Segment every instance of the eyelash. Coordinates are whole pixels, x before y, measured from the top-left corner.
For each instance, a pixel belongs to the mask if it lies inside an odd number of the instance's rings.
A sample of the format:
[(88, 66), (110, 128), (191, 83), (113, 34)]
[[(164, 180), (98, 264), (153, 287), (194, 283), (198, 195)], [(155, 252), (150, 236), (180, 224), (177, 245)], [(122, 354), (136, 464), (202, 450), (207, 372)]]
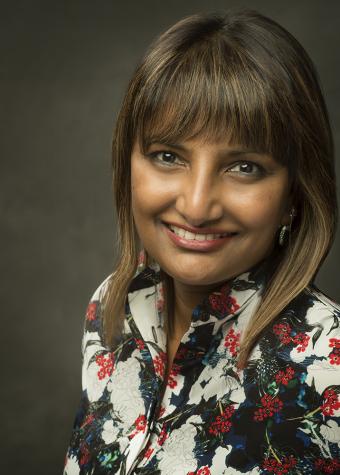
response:
[[(260, 177), (265, 175), (266, 173), (265, 169), (260, 165), (252, 161), (243, 160), (233, 164), (230, 168), (234, 168), (235, 166), (239, 166), (244, 164), (249, 165), (251, 165), (257, 167), (258, 171), (254, 173), (246, 173), (238, 172), (241, 173), (244, 177), (244, 175)], [(149, 154), (148, 155), (152, 160), (157, 161), (162, 164), (162, 166), (170, 167), (175, 164), (173, 163), (168, 163), (163, 161), (156, 157), (161, 154), (169, 154), (173, 157), (178, 158), (177, 155), (171, 152), (167, 151), (156, 151)]]

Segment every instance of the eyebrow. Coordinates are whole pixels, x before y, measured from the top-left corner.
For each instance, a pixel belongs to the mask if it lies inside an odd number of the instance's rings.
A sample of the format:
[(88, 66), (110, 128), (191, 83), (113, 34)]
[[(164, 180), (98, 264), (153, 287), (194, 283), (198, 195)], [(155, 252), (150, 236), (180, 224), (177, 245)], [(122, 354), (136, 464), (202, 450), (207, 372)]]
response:
[[(233, 149), (228, 149), (220, 152), (219, 154), (221, 155), (228, 156), (232, 157), (237, 156), (249, 154), (264, 154), (264, 152), (260, 152), (259, 150), (242, 148), (237, 148)], [(189, 149), (183, 145), (174, 143), (167, 143), (155, 140), (153, 140), (146, 143), (147, 148), (151, 146), (152, 145), (157, 144), (171, 148), (176, 149), (183, 152), (188, 152), (191, 150)]]

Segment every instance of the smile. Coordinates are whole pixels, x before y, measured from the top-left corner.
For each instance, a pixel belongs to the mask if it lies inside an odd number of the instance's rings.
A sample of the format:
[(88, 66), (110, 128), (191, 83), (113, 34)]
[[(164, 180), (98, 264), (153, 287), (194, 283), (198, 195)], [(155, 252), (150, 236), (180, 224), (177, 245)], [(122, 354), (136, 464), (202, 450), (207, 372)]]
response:
[(214, 240), (233, 235), (234, 233), (213, 234), (209, 234), (193, 233), (186, 230), (182, 228), (174, 226), (175, 225), (168, 225), (169, 228), (178, 236), (186, 240), (192, 240), (201, 241)]
[(208, 252), (216, 250), (225, 245), (235, 237), (237, 233), (209, 234), (192, 233), (176, 226), (163, 223), (164, 228), (163, 228), (170, 239), (176, 246), (180, 248), (198, 252)]

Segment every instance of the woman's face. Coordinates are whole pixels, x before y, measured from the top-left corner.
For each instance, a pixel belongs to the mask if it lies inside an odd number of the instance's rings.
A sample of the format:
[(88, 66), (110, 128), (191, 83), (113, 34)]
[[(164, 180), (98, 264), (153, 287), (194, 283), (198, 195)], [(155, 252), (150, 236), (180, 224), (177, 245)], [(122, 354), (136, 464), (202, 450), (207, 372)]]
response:
[[(132, 150), (131, 165), (132, 207), (137, 231), (144, 247), (166, 272), (179, 282), (192, 286), (217, 284), (241, 274), (257, 264), (271, 252), (280, 225), (289, 223), (290, 202), (288, 170), (268, 155), (256, 153), (238, 146), (232, 146), (226, 141), (206, 143), (197, 138), (174, 144), (152, 143), (144, 156), (136, 142)], [(190, 228), (190, 233), (184, 232)], [(221, 237), (225, 232), (227, 236)]]

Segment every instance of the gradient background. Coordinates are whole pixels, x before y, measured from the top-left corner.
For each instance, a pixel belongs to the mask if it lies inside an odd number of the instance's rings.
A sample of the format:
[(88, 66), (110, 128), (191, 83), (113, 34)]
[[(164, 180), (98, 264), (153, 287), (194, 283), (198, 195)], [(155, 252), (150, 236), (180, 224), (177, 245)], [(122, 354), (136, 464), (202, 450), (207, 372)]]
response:
[[(319, 72), (338, 151), (340, 142), (339, 29), (340, 1), (209, 1), (142, 1), (84, 0), (80, 1), (13, 0), (0, 3), (1, 159), (1, 209), (2, 271), (1, 296), (5, 329), (2, 334), (3, 362), (1, 392), (1, 473), (8, 475), (60, 475), (80, 394), (81, 338), (85, 308), (95, 288), (110, 273), (115, 260), (115, 221), (111, 193), (110, 154), (112, 128), (129, 78), (136, 64), (153, 38), (181, 17), (200, 11), (222, 10), (234, 5), (252, 7), (276, 20), (297, 37), (312, 58)], [(340, 301), (340, 281), (337, 272), (340, 260), (340, 234), (317, 279), (317, 284), (330, 296)]]

